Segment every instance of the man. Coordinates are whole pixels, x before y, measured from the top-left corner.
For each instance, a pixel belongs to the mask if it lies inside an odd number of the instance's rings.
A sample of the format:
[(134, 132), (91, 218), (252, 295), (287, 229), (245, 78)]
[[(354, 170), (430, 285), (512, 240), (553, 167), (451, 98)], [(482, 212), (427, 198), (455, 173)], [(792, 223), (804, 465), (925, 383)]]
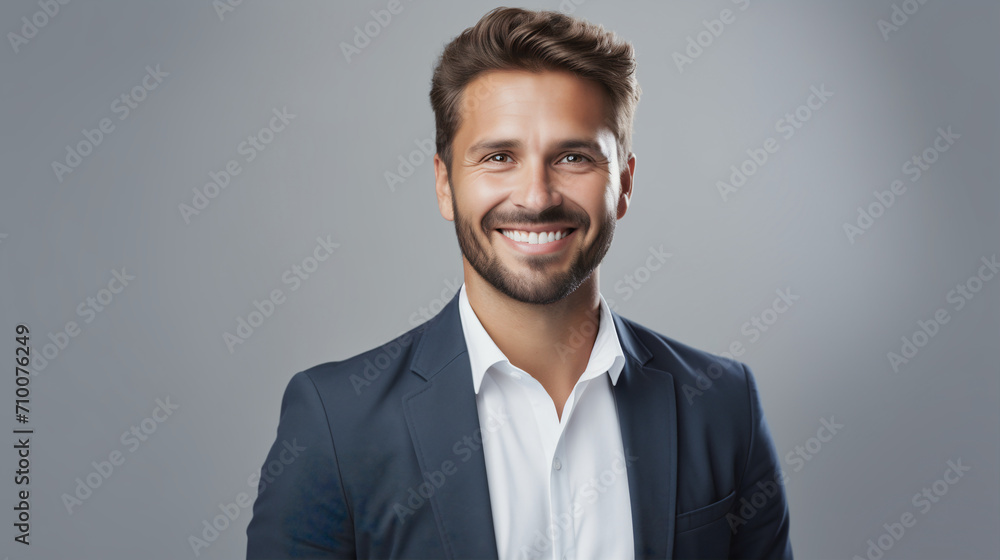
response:
[(611, 244), (616, 222), (626, 214), (632, 193), (636, 158), (630, 150), (632, 119), (639, 95), (632, 47), (601, 28), (559, 13), (497, 8), (447, 45), (435, 70), (430, 97), (437, 121), (436, 190), (441, 216), (454, 222), (463, 258), (465, 284), (437, 316), (386, 345), (339, 362), (319, 365), (293, 376), (283, 397), (277, 438), (266, 461), (248, 533), (248, 558), (791, 558), (788, 512), (778, 462), (751, 372), (745, 365), (691, 348), (611, 312), (599, 289), (599, 265)]

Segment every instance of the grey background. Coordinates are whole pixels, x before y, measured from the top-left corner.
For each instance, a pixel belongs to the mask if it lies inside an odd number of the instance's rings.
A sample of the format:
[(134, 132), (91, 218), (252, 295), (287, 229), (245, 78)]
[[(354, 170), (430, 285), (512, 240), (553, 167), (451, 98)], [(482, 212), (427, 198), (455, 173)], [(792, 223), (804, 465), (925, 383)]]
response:
[[(209, 2), (70, 2), (16, 52), (9, 39), (42, 7), (28, 0), (0, 4), (0, 76), (3, 186), (0, 207), (0, 277), (4, 360), (12, 371), (15, 324), (29, 325), (35, 354), (72, 319), (82, 332), (31, 378), (31, 547), (14, 543), (14, 376), (2, 381), (4, 441), (0, 455), (0, 554), (13, 558), (195, 558), (188, 540), (242, 492), (256, 496), (247, 478), (259, 469), (274, 436), (282, 390), (294, 372), (377, 346), (422, 321), (413, 315), (423, 307), (438, 311), (462, 273), (453, 226), (437, 213), (430, 158), (393, 191), (383, 176), (435, 131), (427, 94), (432, 66), (443, 45), (497, 4), (486, 2), (410, 2), (348, 63), (341, 50), (387, 1), (357, 2), (244, 2), (220, 18)], [(846, 426), (798, 471), (785, 459), (794, 549), (798, 558), (852, 558), (909, 510), (918, 520), (884, 558), (989, 558), (1000, 551), (997, 345), (1000, 340), (1000, 279), (992, 279), (958, 312), (945, 297), (998, 251), (998, 27), (1000, 7), (990, 2), (928, 2), (885, 39), (877, 23), (891, 17), (894, 2), (753, 2), (744, 10), (731, 0), (667, 3), (587, 0), (560, 7), (615, 31), (636, 45), (642, 96), (635, 119), (635, 195), (601, 270), (602, 292), (623, 315), (684, 342), (719, 354), (739, 340), (757, 377), (779, 456), (805, 444), (829, 417)], [(739, 192), (724, 201), (715, 186), (770, 136), (781, 146)], [(849, 242), (843, 227), (898, 177), (908, 188), (865, 234)], [(276, 287), (288, 298), (232, 353), (222, 336)], [(886, 357), (941, 307), (952, 319), (897, 373)], [(188, 224), (177, 209), (233, 158), (243, 171)], [(106, 116), (116, 127), (61, 183), (51, 167)], [(775, 131), (775, 123), (823, 84), (835, 94), (788, 140)], [(251, 511), (245, 509), (199, 556), (206, 558), (241, 558)], [(70, 515), (62, 499), (116, 449), (126, 460)], [(736, 19), (681, 72), (672, 57), (727, 7)], [(904, 162), (933, 144), (938, 126), (961, 136), (915, 183), (900, 171)], [(282, 282), (282, 273), (311, 254), (320, 235), (341, 245), (295, 292)], [(255, 159), (246, 163), (236, 148), (283, 107), (296, 116)], [(740, 328), (786, 288), (801, 298), (752, 344)], [(89, 325), (75, 312), (123, 267), (135, 278)], [(958, 459), (971, 469), (925, 514), (910, 501)], [(110, 106), (156, 65), (169, 75), (122, 121)], [(119, 439), (167, 397), (179, 406), (133, 453)], [(672, 253), (665, 266), (647, 276), (640, 272), (652, 247)], [(630, 296), (614, 287), (636, 273), (646, 280)], [(520, 5), (560, 10), (554, 0)]]

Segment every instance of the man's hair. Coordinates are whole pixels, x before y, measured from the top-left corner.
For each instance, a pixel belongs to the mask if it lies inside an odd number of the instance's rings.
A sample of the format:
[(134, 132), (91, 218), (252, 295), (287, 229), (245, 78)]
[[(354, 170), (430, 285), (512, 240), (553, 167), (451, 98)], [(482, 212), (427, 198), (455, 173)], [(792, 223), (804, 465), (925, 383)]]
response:
[(619, 165), (623, 165), (630, 151), (634, 115), (641, 91), (635, 76), (636, 64), (633, 46), (602, 27), (555, 11), (533, 11), (516, 8), (498, 7), (486, 14), (472, 27), (466, 29), (445, 47), (434, 69), (430, 98), (436, 121), (436, 150), (444, 161), (450, 174), (452, 159), (452, 144), (460, 123), (463, 94), (473, 94), (466, 106), (475, 106), (477, 92), (465, 92), (465, 87), (482, 73), (494, 70), (525, 70), (535, 72), (547, 70), (562, 70), (599, 83), (607, 93), (610, 101), (609, 125), (617, 140)]

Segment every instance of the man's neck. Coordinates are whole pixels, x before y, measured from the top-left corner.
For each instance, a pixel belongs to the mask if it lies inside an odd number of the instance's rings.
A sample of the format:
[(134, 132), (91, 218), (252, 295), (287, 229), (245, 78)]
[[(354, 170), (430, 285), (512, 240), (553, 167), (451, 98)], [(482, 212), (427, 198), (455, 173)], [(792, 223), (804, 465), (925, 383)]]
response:
[(465, 262), (465, 287), (470, 305), (489, 336), (512, 364), (528, 373), (542, 384), (553, 399), (560, 418), (563, 404), (586, 367), (595, 342), (600, 320), (600, 300), (598, 270), (566, 298), (550, 304), (540, 305), (521, 302), (501, 293), (479, 276), (469, 264)]

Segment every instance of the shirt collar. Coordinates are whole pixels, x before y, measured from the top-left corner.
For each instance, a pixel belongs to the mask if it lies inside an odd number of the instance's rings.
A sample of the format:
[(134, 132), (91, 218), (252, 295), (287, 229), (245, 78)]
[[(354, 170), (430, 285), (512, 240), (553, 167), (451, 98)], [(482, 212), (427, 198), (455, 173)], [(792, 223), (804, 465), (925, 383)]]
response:
[[(514, 368), (489, 335), (471, 307), (463, 283), (459, 291), (459, 304), (460, 316), (470, 361), (475, 393), (478, 394), (483, 378), (488, 370), (498, 364), (504, 364)], [(610, 309), (604, 297), (600, 294), (600, 319), (596, 339), (585, 370), (580, 377), (580, 381), (594, 378), (606, 372), (610, 377), (612, 384), (616, 384), (625, 363), (624, 357)], [(580, 336), (586, 336), (586, 332), (581, 328)]]

